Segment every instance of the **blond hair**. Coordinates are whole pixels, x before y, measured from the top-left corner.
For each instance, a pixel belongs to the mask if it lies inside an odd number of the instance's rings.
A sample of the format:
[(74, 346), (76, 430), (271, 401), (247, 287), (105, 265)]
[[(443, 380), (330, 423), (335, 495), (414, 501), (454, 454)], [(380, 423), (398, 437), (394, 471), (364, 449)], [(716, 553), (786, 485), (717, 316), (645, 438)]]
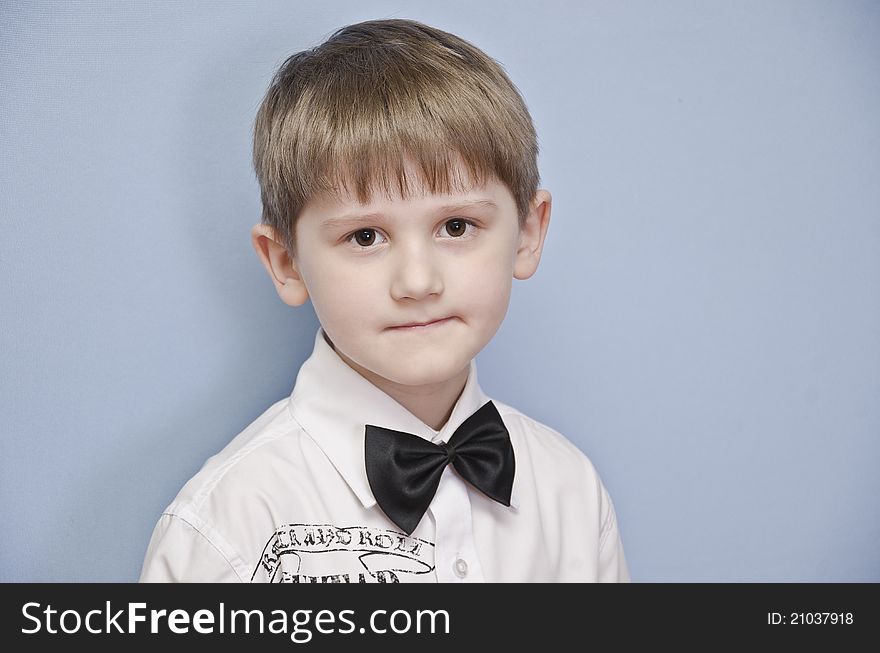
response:
[(432, 193), (447, 193), (464, 188), (463, 180), (451, 178), (459, 156), (466, 166), (472, 183), (480, 185), (494, 176), (506, 185), (515, 200), (521, 228), (539, 183), (537, 138), (529, 112), (521, 96), (499, 63), (460, 37), (412, 20), (389, 19), (366, 21), (339, 29), (319, 46), (289, 56), (275, 73), (254, 122), (253, 166), (261, 189), (262, 222), (275, 229), (289, 253), (296, 252), (295, 223), (302, 209), (312, 198), (354, 191), (359, 202), (366, 205), (378, 187), (390, 198), (394, 181), (401, 197), (407, 198), (412, 190), (404, 168), (407, 159), (420, 176), (419, 182)]

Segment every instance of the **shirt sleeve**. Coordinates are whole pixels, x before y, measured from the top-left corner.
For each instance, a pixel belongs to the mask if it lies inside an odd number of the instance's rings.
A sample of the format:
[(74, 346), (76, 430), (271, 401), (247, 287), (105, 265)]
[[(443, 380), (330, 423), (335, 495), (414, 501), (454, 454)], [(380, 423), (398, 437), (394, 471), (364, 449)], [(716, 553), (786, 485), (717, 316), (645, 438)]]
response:
[(178, 515), (165, 513), (160, 518), (153, 532), (146, 554), (139, 581), (143, 583), (156, 582), (243, 582), (228, 556), (222, 551), (223, 547), (213, 541), (194, 524)]
[(603, 485), (601, 489), (601, 508), (603, 515), (603, 524), (600, 537), (599, 552), (598, 582), (631, 582), (630, 576), (618, 527), (614, 507), (609, 494)]

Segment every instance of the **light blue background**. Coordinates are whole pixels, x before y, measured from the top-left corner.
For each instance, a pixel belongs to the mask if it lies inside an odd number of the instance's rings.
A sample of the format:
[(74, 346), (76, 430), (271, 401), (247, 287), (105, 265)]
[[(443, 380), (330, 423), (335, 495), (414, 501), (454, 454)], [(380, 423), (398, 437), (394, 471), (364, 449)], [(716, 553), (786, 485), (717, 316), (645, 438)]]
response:
[(565, 434), (590, 456), (613, 496), (634, 581), (880, 581), (880, 5), (876, 2), (467, 2), (5, 2), (0, 9), (0, 322), (2, 463), (0, 581), (131, 581), (137, 578), (151, 531), (162, 509), (201, 464), (275, 401), (288, 394), (318, 326), (311, 305), (294, 311), (281, 303), (249, 243), (249, 228), (260, 219), (259, 192), (250, 164), (252, 119), (273, 72), (289, 54), (317, 44), (342, 25), (373, 18), (410, 17), (464, 36), (502, 63), (525, 97), (540, 135), (542, 184), (554, 194), (552, 219), (541, 268), (531, 280), (516, 283), (506, 323), (477, 360), (484, 390)]

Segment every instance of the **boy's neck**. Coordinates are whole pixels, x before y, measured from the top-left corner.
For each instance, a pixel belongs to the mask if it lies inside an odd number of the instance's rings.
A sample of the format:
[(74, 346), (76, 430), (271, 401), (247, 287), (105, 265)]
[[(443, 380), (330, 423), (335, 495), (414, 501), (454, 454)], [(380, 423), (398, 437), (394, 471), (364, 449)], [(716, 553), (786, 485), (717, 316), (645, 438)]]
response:
[(400, 404), (429, 427), (436, 431), (441, 430), (448, 420), (456, 403), (466, 384), (469, 372), (469, 366), (448, 380), (439, 383), (415, 387), (398, 384), (376, 374), (354, 362), (330, 343), (334, 350), (345, 363)]

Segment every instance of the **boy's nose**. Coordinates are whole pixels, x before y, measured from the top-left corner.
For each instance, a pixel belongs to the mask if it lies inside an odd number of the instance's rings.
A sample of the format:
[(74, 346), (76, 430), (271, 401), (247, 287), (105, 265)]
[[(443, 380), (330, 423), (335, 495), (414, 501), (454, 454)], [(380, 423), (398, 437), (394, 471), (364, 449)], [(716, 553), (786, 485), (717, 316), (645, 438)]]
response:
[(396, 300), (407, 298), (416, 299), (422, 299), (433, 294), (440, 294), (443, 290), (442, 272), (439, 261), (424, 249), (414, 248), (409, 251), (399, 253), (399, 259), (395, 261), (391, 285), (391, 296)]

